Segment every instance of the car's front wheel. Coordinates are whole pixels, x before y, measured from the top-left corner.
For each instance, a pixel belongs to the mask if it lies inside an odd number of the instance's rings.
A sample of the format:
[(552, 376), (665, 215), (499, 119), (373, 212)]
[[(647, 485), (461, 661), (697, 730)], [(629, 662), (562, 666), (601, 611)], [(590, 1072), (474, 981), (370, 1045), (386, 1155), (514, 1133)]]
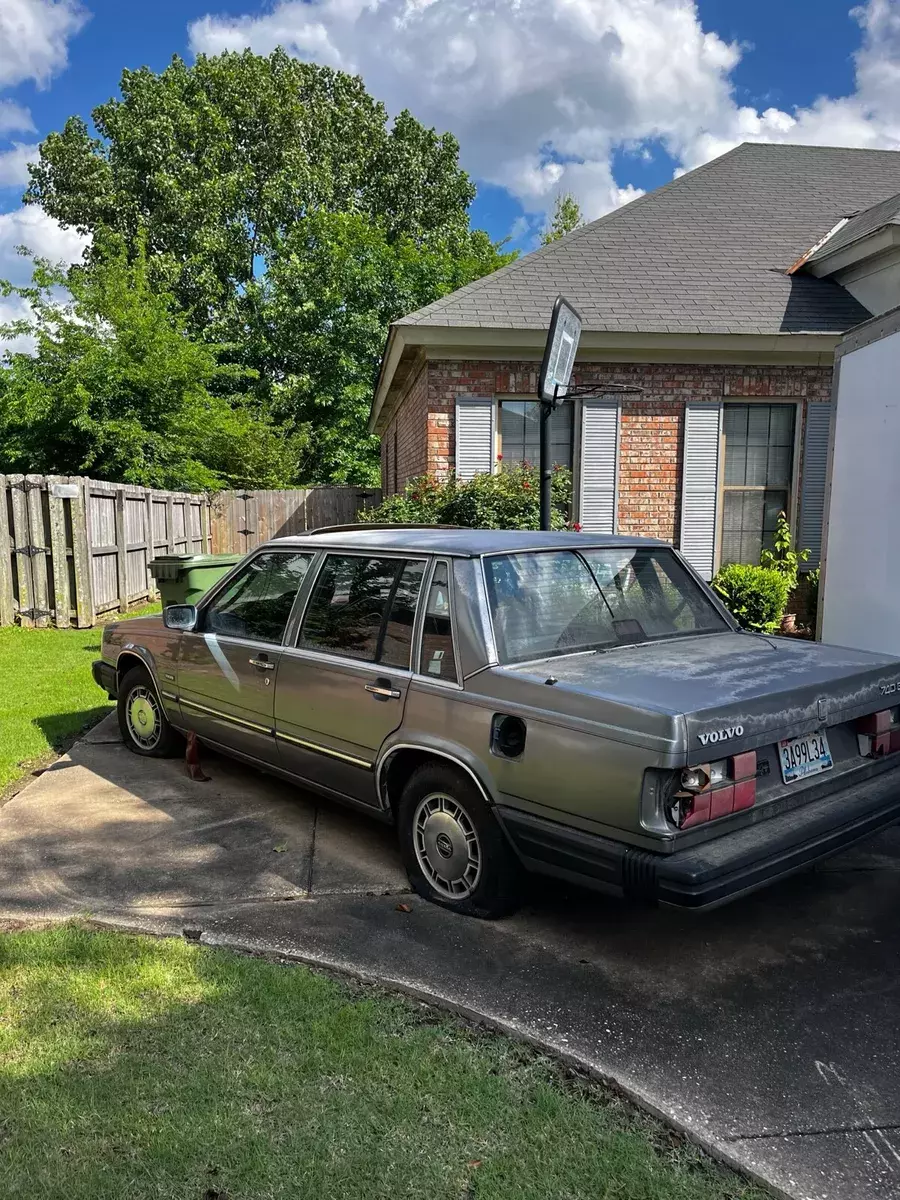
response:
[(149, 672), (145, 668), (137, 666), (127, 671), (119, 685), (117, 707), (119, 725), (125, 743), (134, 753), (148, 757), (171, 757), (183, 752), (184, 744), (180, 735), (169, 723)]
[(520, 901), (520, 867), (496, 819), (474, 783), (458, 770), (436, 762), (420, 766), (405, 784), (398, 807), (397, 818), (401, 850), (411, 885), (421, 896), (459, 913), (485, 918), (506, 916), (517, 908)]

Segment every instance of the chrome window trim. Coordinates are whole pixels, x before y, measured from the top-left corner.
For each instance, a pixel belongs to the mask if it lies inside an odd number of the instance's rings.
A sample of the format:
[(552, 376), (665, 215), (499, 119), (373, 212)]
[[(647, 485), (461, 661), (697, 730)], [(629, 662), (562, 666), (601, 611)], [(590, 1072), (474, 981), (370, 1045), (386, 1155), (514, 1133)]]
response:
[(296, 658), (310, 661), (324, 665), (333, 665), (338, 664), (343, 667), (360, 668), (370, 673), (374, 677), (388, 674), (396, 678), (409, 680), (414, 673), (408, 668), (391, 667), (381, 663), (373, 663), (368, 661), (330, 653), (299, 647), (283, 647), (281, 653), (282, 657)]
[[(371, 661), (298, 645), (315, 585), (311, 583), (306, 593), (293, 635), (293, 644), (284, 646), (285, 650), (313, 656), (325, 662), (337, 661), (376, 668), (381, 675), (387, 672), (407, 676), (412, 675), (413, 649), (422, 606), (423, 586), (419, 586), (411, 635), (409, 665), (404, 668)], [(410, 554), (397, 551), (375, 552), (363, 550), (332, 549), (321, 552), (321, 561), (315, 570), (315, 581), (317, 582), (329, 557), (360, 557), (372, 559), (394, 559), (407, 563), (422, 562), (424, 566), (422, 579), (429, 577), (429, 564), (433, 558), (427, 553)], [(286, 628), (291, 626), (294, 616), (293, 611)]]

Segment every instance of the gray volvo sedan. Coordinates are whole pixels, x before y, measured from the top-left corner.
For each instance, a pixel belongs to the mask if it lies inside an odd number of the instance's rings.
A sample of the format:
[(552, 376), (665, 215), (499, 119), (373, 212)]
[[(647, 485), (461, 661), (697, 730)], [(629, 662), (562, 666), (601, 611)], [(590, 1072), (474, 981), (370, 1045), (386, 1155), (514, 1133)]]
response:
[(579, 534), (362, 526), (279, 539), (252, 552), (197, 604), (107, 626), (93, 677), (117, 701), (123, 739), (140, 756), (183, 754), (185, 732), (210, 746), (396, 825), (411, 884), (421, 895), (459, 912), (489, 918), (515, 909), (523, 868), (614, 893), (688, 907), (716, 905), (789, 874), (900, 818), (900, 660), (843, 648), (742, 632), (710, 589), (669, 545), (649, 540)]

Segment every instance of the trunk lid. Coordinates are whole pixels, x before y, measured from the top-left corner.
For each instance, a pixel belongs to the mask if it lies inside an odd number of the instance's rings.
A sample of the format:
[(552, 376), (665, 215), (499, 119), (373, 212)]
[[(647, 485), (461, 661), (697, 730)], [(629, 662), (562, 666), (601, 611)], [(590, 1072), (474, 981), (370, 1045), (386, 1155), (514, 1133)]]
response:
[(795, 639), (730, 632), (644, 643), (610, 651), (550, 659), (505, 669), (543, 683), (550, 675), (556, 679), (555, 702), (566, 710), (573, 701), (579, 716), (586, 716), (583, 699), (595, 699), (682, 718), (684, 750), (688, 763), (697, 763), (844, 722), (896, 703), (900, 687), (900, 658)]

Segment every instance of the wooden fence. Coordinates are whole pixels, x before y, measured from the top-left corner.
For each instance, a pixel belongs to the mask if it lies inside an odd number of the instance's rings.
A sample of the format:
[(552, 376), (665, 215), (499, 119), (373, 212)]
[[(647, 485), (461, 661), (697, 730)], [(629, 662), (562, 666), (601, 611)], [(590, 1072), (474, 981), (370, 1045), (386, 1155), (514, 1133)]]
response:
[(0, 626), (15, 623), (39, 627), (92, 626), (99, 615), (114, 609), (123, 611), (136, 602), (156, 597), (155, 585), (147, 565), (157, 554), (202, 552), (210, 549), (208, 499), (203, 496), (108, 483), (81, 477), (30, 475), (0, 475)]
[(0, 626), (18, 623), (27, 626), (90, 627), (101, 614), (114, 610), (125, 611), (138, 601), (155, 599), (157, 591), (147, 565), (157, 554), (244, 552), (271, 538), (326, 525), (354, 522), (360, 508), (380, 502), (380, 491), (347, 487), (253, 492), (223, 492), (213, 497), (97, 481), (88, 478), (30, 475), (0, 475)]
[(243, 553), (272, 538), (302, 533), (319, 527), (356, 522), (360, 509), (380, 504), (382, 494), (380, 489), (347, 487), (222, 492), (213, 497), (211, 503), (211, 525), (213, 552)]

